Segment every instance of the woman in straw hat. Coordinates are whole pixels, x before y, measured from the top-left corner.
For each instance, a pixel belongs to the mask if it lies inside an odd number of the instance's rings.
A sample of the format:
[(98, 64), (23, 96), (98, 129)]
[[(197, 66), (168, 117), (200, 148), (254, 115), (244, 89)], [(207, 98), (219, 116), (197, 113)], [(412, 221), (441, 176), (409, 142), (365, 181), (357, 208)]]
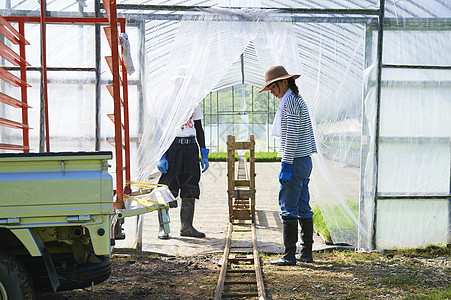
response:
[[(308, 187), (312, 166), (311, 154), (317, 152), (312, 126), (307, 106), (300, 95), (295, 80), (301, 75), (290, 75), (283, 66), (274, 66), (267, 70), (265, 77), (266, 82), (259, 92), (268, 90), (275, 96), (281, 99), (273, 124), (272, 135), (280, 140), (279, 156), (281, 157), (281, 170), (279, 174), (279, 180), (280, 184), (279, 197), (280, 214), (283, 222), (283, 238), (285, 250), (284, 255), (278, 259), (271, 260), (270, 264), (281, 265), (295, 265), (297, 259), (303, 262), (312, 262), (313, 226), (313, 213), (309, 204), (310, 197)], [(301, 228), (301, 249), (299, 255), (295, 256), (298, 237), (298, 221)]]

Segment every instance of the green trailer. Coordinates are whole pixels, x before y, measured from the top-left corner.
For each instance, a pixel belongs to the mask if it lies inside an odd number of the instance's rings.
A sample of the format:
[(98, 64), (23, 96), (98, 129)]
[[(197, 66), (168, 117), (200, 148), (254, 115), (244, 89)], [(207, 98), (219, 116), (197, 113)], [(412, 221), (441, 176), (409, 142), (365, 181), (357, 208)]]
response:
[(108, 162), (112, 157), (111, 152), (62, 152), (60, 153), (28, 153), (0, 154), (0, 299), (10, 299), (33, 298), (34, 290), (41, 291), (64, 290), (87, 287), (103, 281), (109, 277), (111, 270), (110, 255), (115, 236), (122, 234), (120, 229), (113, 230), (117, 219), (167, 207), (163, 204), (137, 209), (133, 211), (121, 211), (116, 213), (113, 207), (113, 178), (108, 172)]

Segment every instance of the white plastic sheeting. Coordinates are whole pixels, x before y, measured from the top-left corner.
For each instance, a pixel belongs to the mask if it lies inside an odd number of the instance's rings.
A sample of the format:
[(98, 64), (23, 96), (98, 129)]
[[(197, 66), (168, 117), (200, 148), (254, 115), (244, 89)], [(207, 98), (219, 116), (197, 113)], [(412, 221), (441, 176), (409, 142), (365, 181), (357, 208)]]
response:
[(402, 31), (389, 26), (384, 33), (383, 67), (381, 77), (381, 94), (379, 104), (377, 100), (376, 82), (377, 80), (376, 65), (369, 66), (364, 72), (364, 94), (362, 148), (362, 175), (360, 205), (360, 220), (373, 238), (369, 240), (361, 238), (360, 243), (363, 247), (394, 248), (424, 247), (430, 244), (450, 244), (450, 182), (451, 88), (449, 79), (451, 74), (451, 60), (448, 54), (451, 49), (451, 32), (439, 30), (443, 24), (438, 23), (434, 26), (423, 24), (429, 28), (417, 27)]
[[(320, 24), (313, 21), (309, 23), (294, 23), (257, 10), (214, 10), (209, 10), (215, 16), (189, 17), (178, 24), (178, 32), (164, 63), (161, 58), (167, 51), (167, 44), (161, 52), (155, 47), (149, 53), (149, 83), (147, 97), (149, 108), (147, 115), (148, 119), (140, 146), (140, 177), (143, 181), (152, 173), (158, 160), (173, 140), (175, 128), (181, 125), (194, 107), (213, 89), (221, 85), (222, 77), (231, 78), (230, 69), (251, 42), (257, 56), (252, 61), (260, 67), (259, 87), (263, 84), (263, 72), (271, 66), (279, 64), (286, 66), (288, 72), (303, 74), (297, 81), (301, 93), (308, 103), (315, 126), (320, 153), (314, 157), (314, 172), (312, 176), (312, 191), (315, 203), (320, 207), (334, 242), (356, 245), (358, 228), (359, 151), (362, 77), (361, 71), (363, 67), (364, 26), (357, 24)], [(240, 83), (242, 75), (235, 73), (236, 83)], [(338, 186), (335, 176), (341, 177), (339, 181), (347, 186)], [(255, 77), (245, 75), (251, 72), (244, 71), (245, 81)], [(156, 43), (161, 38), (155, 30)], [(253, 134), (250, 125), (245, 132)], [(343, 174), (342, 169), (346, 169), (347, 179)], [(163, 66), (163, 71), (155, 66)]]
[[(180, 11), (172, 15), (184, 15), (182, 19), (158, 19), (150, 8), (137, 14), (124, 9), (134, 65), (137, 71), (129, 79), (132, 150), (132, 179), (147, 179), (153, 171), (157, 161), (173, 139), (174, 129), (184, 121), (191, 111), (210, 91), (241, 82), (241, 72), (236, 63), (243, 52), (245, 56), (245, 82), (259, 85), (266, 69), (275, 64), (284, 64), (290, 72), (303, 74), (297, 83), (308, 104), (315, 128), (319, 154), (315, 155), (311, 187), (313, 199), (320, 208), (334, 242), (350, 244), (367, 249), (384, 248), (424, 247), (429, 244), (445, 244), (450, 242), (450, 168), (451, 106), (450, 97), (451, 3), (438, 1), (385, 1), (386, 24), (384, 31), (381, 92), (378, 97), (377, 34), (374, 25), (378, 15), (316, 14), (305, 12), (282, 13), (275, 10), (241, 9), (220, 9)], [(95, 80), (93, 72), (49, 72), (49, 95), (51, 151), (94, 150), (96, 133)], [(48, 65), (54, 67), (95, 67), (94, 29), (90, 25), (48, 25)], [(335, 1), (251, 1), (252, 7), (360, 9), (378, 9), (379, 1)], [(29, 89), (31, 140), (33, 151), (39, 149), (40, 108), (39, 72), (29, 71), (27, 75), (33, 87)], [(99, 126), (101, 150), (111, 149), (105, 141), (113, 135), (112, 123), (105, 115), (112, 112), (112, 99), (102, 85)], [(94, 12), (94, 1), (87, 0), (85, 6), (76, 1), (57, 1), (48, 2), (47, 9), (52, 13)], [(39, 66), (39, 25), (26, 25), (26, 35), (32, 45), (27, 47), (27, 60), (34, 66)], [(23, 10), (33, 10), (38, 14), (38, 1), (10, 1), (0, 3), (0, 9), (8, 8), (7, 14), (23, 14)], [(0, 128), (1, 142), (16, 142), (19, 136), (14, 129)], [(179, 5), (178, 1), (118, 1), (119, 4)], [(0, 103), (0, 116), (20, 120), (20, 114), (15, 110)], [(184, 1), (183, 5), (236, 5), (231, 1), (208, 1), (198, 2)], [(3, 84), (0, 89), (18, 98), (17, 91)], [(112, 77), (106, 71), (100, 76), (103, 86)], [(108, 54), (105, 38), (102, 33), (102, 57)], [(101, 70), (109, 70), (102, 58)], [(141, 87), (145, 88), (143, 98), (139, 95)], [(255, 51), (248, 54), (250, 44)], [(134, 21), (143, 22), (136, 28)], [(171, 10), (157, 13), (171, 14)], [(145, 110), (140, 100), (145, 100)], [(427, 68), (412, 68), (419, 65)]]
[[(290, 23), (282, 22), (265, 22), (257, 19), (265, 17), (256, 13), (254, 22), (243, 21), (243, 16), (249, 18), (249, 13), (234, 16), (228, 11), (224, 10), (221, 15), (221, 20), (213, 19), (213, 16), (205, 15), (202, 19), (194, 20), (185, 20), (180, 23), (179, 30), (164, 72), (158, 77), (150, 76), (147, 95), (150, 106), (148, 113), (148, 122), (145, 128), (140, 148), (140, 161), (144, 162), (141, 166), (140, 178), (144, 179), (149, 176), (157, 161), (173, 141), (175, 129), (183, 124), (192, 111), (207, 94), (218, 84), (242, 53), (248, 44), (252, 42), (256, 50), (258, 59), (264, 71), (273, 65), (281, 64), (286, 66), (288, 72), (301, 72), (301, 64), (297, 55), (296, 38)], [(158, 52), (149, 52), (150, 71), (153, 69), (152, 60), (153, 55), (158, 56)]]

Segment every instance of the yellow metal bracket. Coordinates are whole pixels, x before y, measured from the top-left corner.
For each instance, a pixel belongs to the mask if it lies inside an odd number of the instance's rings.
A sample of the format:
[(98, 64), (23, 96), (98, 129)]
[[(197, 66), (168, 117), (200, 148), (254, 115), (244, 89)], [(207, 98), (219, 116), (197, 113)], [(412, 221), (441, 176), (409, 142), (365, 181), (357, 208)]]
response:
[[(123, 210), (117, 214), (118, 220), (127, 217), (134, 216), (157, 210), (161, 210), (164, 214), (169, 207), (168, 202), (175, 200), (172, 195), (168, 189), (166, 185), (142, 182), (128, 181), (127, 184), (138, 187), (139, 191), (134, 193), (131, 195), (124, 195), (124, 199), (128, 199), (137, 202), (144, 207), (128, 210)], [(149, 197), (144, 197), (140, 195), (149, 195)]]
[[(166, 233), (170, 232), (169, 224), (170, 220), (167, 211), (169, 208), (168, 202), (175, 201), (175, 199), (166, 185), (149, 183), (129, 181), (126, 183), (136, 187), (140, 190), (129, 195), (124, 194), (123, 198), (138, 202), (142, 207), (129, 210), (123, 210), (117, 213), (117, 219), (122, 219), (126, 217), (136, 216), (157, 210), (161, 211), (163, 227)], [(148, 195), (148, 197), (144, 197), (144, 195)]]

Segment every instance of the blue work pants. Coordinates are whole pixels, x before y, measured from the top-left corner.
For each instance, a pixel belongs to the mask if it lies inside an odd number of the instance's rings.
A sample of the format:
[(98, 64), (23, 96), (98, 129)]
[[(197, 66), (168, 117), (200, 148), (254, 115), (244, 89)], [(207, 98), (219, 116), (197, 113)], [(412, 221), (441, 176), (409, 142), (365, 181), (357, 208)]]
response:
[(309, 203), (310, 199), (309, 188), (308, 190), (309, 179), (312, 169), (312, 161), (310, 156), (295, 158), (292, 165), (292, 177), (288, 185), (284, 186), (280, 185), (279, 196), (279, 205), (281, 209), (281, 217), (284, 222), (296, 222), (300, 219), (305, 219), (312, 218), (313, 214)]

